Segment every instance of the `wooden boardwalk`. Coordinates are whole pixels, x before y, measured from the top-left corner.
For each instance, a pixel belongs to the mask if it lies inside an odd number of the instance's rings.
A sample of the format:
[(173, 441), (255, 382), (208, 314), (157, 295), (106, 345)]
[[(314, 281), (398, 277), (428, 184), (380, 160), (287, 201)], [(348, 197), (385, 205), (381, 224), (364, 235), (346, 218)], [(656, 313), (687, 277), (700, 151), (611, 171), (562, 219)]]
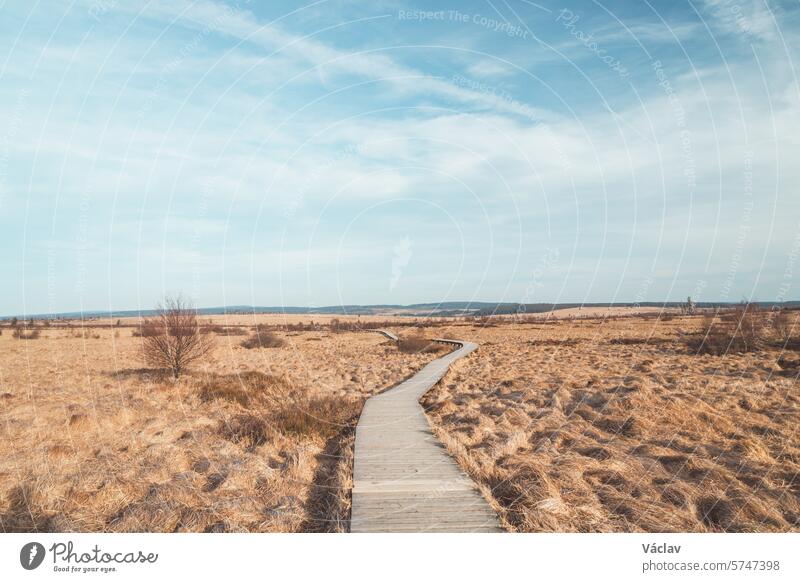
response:
[[(451, 363), (475, 350), (478, 346), (473, 343), (450, 340), (436, 340), (458, 345), (459, 349), (430, 363), (413, 377), (388, 391), (370, 398), (366, 403), (356, 429), (351, 532), (502, 532), (496, 515), (469, 479), (433, 435), (419, 400), (446, 372)], [(391, 339), (398, 339), (392, 333), (380, 331)]]

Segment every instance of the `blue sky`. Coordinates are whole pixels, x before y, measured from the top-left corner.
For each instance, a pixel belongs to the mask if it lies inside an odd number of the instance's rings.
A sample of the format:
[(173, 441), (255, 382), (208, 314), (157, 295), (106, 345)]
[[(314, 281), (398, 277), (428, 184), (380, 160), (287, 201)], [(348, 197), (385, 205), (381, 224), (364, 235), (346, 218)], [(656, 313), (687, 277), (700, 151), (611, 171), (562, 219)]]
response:
[(800, 50), (800, 11), (796, 2), (706, 0), (690, 2), (351, 2), (91, 1), (70, 3), (5, 1), (0, 11), (0, 273), (0, 313), (149, 308), (166, 292), (184, 291), (199, 305), (317, 305), (465, 300), (514, 301), (586, 301), (739, 300), (746, 297), (769, 301), (800, 298), (794, 277), (800, 276), (800, 102), (797, 73)]

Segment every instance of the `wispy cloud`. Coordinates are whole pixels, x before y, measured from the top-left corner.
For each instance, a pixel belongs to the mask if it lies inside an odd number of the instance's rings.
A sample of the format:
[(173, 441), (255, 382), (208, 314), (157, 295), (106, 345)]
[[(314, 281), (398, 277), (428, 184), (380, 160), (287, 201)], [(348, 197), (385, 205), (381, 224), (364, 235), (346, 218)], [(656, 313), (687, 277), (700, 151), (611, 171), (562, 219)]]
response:
[(777, 4), (770, 5), (766, 0), (702, 0), (704, 7), (704, 13), (711, 16), (713, 26), (726, 33), (737, 35), (749, 40), (774, 40), (777, 34), (777, 23), (776, 18), (780, 18), (781, 10)]
[[(797, 230), (798, 203), (790, 188), (800, 180), (797, 164), (800, 102), (787, 55), (767, 4), (737, 2), (750, 30), (723, 0), (700, 6), (714, 37), (692, 10), (673, 9), (663, 22), (646, 7), (628, 7), (612, 14), (591, 2), (570, 5), (589, 41), (553, 24), (559, 12), (503, 3), (463, 5), (458, 13), (490, 17), (535, 33), (536, 38), (504, 35), (470, 21), (396, 22), (398, 4), (346, 6), (344, 18), (329, 18), (324, 2), (305, 7), (181, 0), (143, 4), (109, 3), (93, 15), (91, 2), (34, 13), (18, 41), (0, 22), (0, 47), (10, 56), (0, 84), (0, 98), (14, 116), (0, 121), (0, 136), (13, 136), (13, 146), (1, 151), (4, 189), (1, 244), (12, 250), (0, 262), (15, 284), (0, 290), (4, 304), (18, 306), (146, 305), (190, 275), (197, 278), (200, 303), (250, 302), (254, 288), (265, 289), (262, 303), (277, 303), (276, 286), (303, 302), (380, 301), (389, 288), (396, 302), (449, 298), (520, 299), (529, 283), (531, 258), (558, 247), (561, 264), (541, 291), (551, 300), (632, 298), (642, 277), (659, 279), (648, 291), (661, 298), (681, 297), (704, 276), (709, 294), (720, 288), (734, 258), (742, 273), (735, 292), (769, 299), (785, 270), (784, 247)], [(624, 79), (614, 74), (590, 46), (595, 41), (633, 72)], [(56, 299), (44, 295), (42, 282), (55, 276), (61, 290)], [(8, 22), (25, 21), (27, 7), (12, 2)], [(413, 240), (413, 262), (401, 244)]]

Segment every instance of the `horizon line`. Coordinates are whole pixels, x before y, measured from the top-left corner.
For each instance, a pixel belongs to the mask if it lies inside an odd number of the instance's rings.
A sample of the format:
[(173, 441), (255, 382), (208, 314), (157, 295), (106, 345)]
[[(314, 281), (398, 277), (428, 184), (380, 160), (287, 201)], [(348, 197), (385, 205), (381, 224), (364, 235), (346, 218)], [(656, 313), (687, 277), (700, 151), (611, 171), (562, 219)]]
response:
[[(335, 315), (338, 310), (355, 309), (421, 309), (427, 307), (444, 311), (464, 311), (472, 306), (485, 307), (492, 306), (496, 309), (502, 307), (539, 306), (555, 308), (588, 307), (673, 307), (683, 305), (685, 301), (562, 301), (519, 302), (500, 301), (465, 301), (453, 300), (439, 302), (433, 301), (404, 304), (386, 303), (347, 303), (318, 306), (282, 305), (249, 305), (243, 304), (191, 307), (201, 315), (238, 314), (250, 312), (254, 314)], [(100, 316), (129, 316), (135, 314), (153, 313), (159, 310), (156, 306), (149, 308), (119, 309), (95, 309), (48, 312), (24, 313), (0, 315), (0, 320), (42, 318)], [(767, 306), (783, 306), (800, 304), (800, 299), (777, 301), (763, 301), (742, 299), (737, 301), (725, 300), (707, 300), (694, 302), (696, 306), (709, 307), (724, 305), (735, 305), (747, 302)], [(340, 315), (364, 315), (360, 313), (345, 313)]]

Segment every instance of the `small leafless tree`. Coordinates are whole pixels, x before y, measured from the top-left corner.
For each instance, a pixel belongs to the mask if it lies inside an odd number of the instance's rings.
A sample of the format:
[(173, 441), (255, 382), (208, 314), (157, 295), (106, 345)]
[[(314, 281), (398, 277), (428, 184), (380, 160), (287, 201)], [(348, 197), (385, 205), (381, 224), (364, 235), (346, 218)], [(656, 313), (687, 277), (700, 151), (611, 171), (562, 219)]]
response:
[(178, 378), (183, 371), (193, 362), (209, 354), (213, 346), (208, 336), (200, 333), (196, 310), (180, 295), (166, 297), (163, 305), (158, 306), (156, 316), (143, 322), (142, 329), (146, 329), (150, 332), (142, 335), (142, 355), (148, 365), (171, 370), (174, 378)]

